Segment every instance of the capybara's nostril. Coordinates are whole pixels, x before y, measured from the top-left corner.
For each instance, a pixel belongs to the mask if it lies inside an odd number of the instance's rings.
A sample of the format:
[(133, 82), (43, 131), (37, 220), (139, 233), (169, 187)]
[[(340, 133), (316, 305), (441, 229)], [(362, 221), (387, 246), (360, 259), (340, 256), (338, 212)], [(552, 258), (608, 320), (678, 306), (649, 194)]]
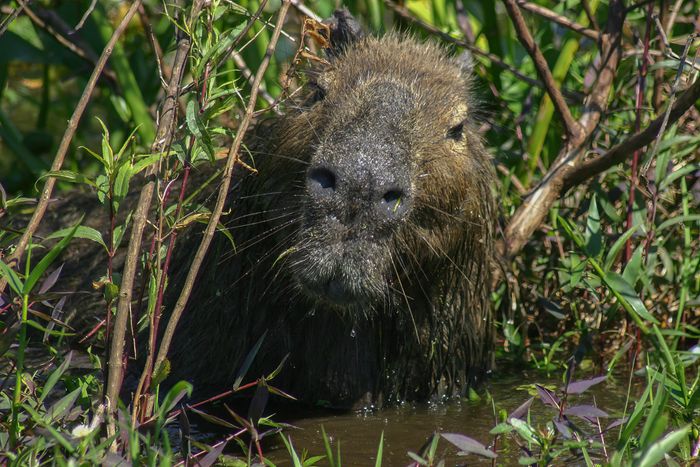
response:
[(379, 201), (379, 211), (390, 218), (401, 218), (408, 211), (409, 203), (404, 191), (397, 188), (387, 190)]
[(336, 177), (334, 172), (330, 169), (326, 167), (316, 167), (309, 170), (307, 183), (310, 191), (320, 195), (326, 195), (331, 194), (335, 191), (336, 185)]

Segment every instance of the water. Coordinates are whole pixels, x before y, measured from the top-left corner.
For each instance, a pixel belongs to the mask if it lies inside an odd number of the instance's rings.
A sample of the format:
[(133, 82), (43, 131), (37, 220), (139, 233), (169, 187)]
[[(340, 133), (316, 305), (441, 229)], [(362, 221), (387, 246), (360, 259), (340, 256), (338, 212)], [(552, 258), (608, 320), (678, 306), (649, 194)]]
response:
[[(408, 465), (411, 461), (407, 454), (409, 450), (417, 453), (434, 432), (455, 432), (469, 436), (489, 446), (494, 437), (488, 433), (496, 425), (493, 404), (486, 398), (485, 391), (491, 394), (497, 410), (503, 409), (510, 413), (528, 399), (534, 383), (544, 384), (561, 394), (560, 381), (535, 372), (522, 372), (514, 374), (493, 376), (480, 390), (481, 401), (457, 401), (436, 405), (408, 405), (383, 410), (368, 414), (346, 413), (324, 413), (303, 417), (273, 417), (294, 424), (297, 428), (286, 431), (298, 453), (305, 449), (312, 455), (325, 455), (321, 426), (330, 437), (334, 454), (340, 442), (342, 466), (359, 466), (374, 465), (381, 433), (384, 432), (383, 466)], [(627, 395), (627, 379), (623, 377), (616, 380), (611, 378), (593, 387), (581, 395), (571, 397), (571, 405), (587, 404), (596, 405), (612, 416), (608, 419), (600, 419), (603, 428), (622, 415)], [(488, 465), (492, 461), (474, 456), (456, 457), (457, 450), (444, 440), (439, 441), (438, 458), (446, 458), (446, 465)], [(516, 464), (522, 453), (515, 443), (499, 441), (497, 464), (505, 465)], [(282, 442), (277, 438), (263, 450), (276, 464), (282, 466), (293, 465)], [(531, 407), (531, 416), (535, 426), (542, 427), (557, 414), (536, 398)], [(618, 431), (613, 430), (605, 435), (608, 442), (613, 445)], [(585, 426), (586, 422), (572, 417), (577, 426)], [(572, 459), (570, 463), (577, 464), (582, 463)]]

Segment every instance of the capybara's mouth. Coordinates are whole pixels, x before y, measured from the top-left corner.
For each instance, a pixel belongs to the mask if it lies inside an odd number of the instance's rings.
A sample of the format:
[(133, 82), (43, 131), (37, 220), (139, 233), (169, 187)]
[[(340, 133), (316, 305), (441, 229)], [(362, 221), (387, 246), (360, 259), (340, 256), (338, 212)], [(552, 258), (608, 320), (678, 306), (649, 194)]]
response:
[(308, 295), (317, 300), (333, 306), (343, 308), (364, 303), (366, 298), (357, 287), (353, 287), (351, 284), (347, 284), (342, 278), (334, 277), (329, 279), (320, 281), (312, 284), (302, 284)]

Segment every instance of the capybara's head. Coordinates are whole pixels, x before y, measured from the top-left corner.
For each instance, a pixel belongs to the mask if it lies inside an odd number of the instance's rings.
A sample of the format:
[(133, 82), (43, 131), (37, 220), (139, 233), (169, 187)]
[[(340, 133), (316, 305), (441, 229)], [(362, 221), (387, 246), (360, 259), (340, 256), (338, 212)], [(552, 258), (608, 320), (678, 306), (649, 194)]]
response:
[(379, 309), (388, 304), (413, 300), (419, 284), (430, 284), (432, 269), (463, 263), (460, 254), (474, 254), (483, 260), (483, 253), (464, 251), (466, 243), (485, 238), (491, 202), (488, 192), (491, 176), (490, 162), (474, 130), (469, 95), (469, 60), (451, 57), (440, 47), (394, 33), (380, 38), (358, 35), (342, 12), (336, 15), (332, 39), (337, 40), (327, 66), (311, 71), (311, 94), (286, 118), (274, 152), (284, 158), (304, 161), (304, 169), (296, 173), (294, 205), (299, 215), (293, 244), (285, 264), (297, 288), (307, 297), (337, 308)]
[(231, 248), (223, 237), (209, 258), (217, 263), (200, 280), (191, 312), (184, 315), (182, 337), (173, 356), (184, 375), (207, 385), (229, 384), (247, 351), (258, 338), (257, 374), (267, 374), (289, 355), (290, 362), (277, 381), (283, 388), (312, 402), (323, 400), (340, 407), (394, 400), (419, 400), (435, 395), (459, 394), (490, 365), (490, 269), (493, 258), (494, 196), (495, 176), (492, 163), (473, 124), (474, 110), (469, 97), (469, 60), (451, 57), (442, 47), (397, 32), (377, 38), (363, 35), (348, 13), (340, 11), (333, 18), (326, 63), (309, 70), (305, 92), (292, 92), (283, 115), (260, 120), (247, 141), (246, 161), (258, 169), (257, 175), (241, 170), (230, 206), (236, 253), (222, 258), (219, 253)]

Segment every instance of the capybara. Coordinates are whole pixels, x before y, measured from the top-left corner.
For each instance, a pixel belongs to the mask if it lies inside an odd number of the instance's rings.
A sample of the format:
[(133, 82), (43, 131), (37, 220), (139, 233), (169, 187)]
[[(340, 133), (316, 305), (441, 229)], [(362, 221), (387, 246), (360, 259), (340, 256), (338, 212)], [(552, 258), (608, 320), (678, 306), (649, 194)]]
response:
[[(228, 227), (236, 243), (235, 250), (222, 234), (213, 244), (176, 333), (170, 353), (171, 379), (189, 379), (200, 391), (230, 388), (248, 352), (266, 335), (247, 376), (251, 379), (271, 373), (288, 355), (281, 372), (271, 383), (307, 402), (342, 407), (361, 407), (460, 394), (491, 365), (491, 322), (489, 297), (494, 249), (494, 173), (491, 160), (475, 130), (470, 93), (470, 60), (450, 57), (442, 47), (396, 32), (378, 38), (363, 34), (346, 11), (337, 11), (332, 21), (327, 63), (310, 69), (306, 94), (287, 107), (285, 115), (262, 121), (247, 141), (246, 163), (256, 166), (258, 174), (239, 169), (231, 195)], [(188, 268), (186, 259), (200, 238), (194, 234), (179, 248), (181, 259), (169, 288), (175, 293)]]

